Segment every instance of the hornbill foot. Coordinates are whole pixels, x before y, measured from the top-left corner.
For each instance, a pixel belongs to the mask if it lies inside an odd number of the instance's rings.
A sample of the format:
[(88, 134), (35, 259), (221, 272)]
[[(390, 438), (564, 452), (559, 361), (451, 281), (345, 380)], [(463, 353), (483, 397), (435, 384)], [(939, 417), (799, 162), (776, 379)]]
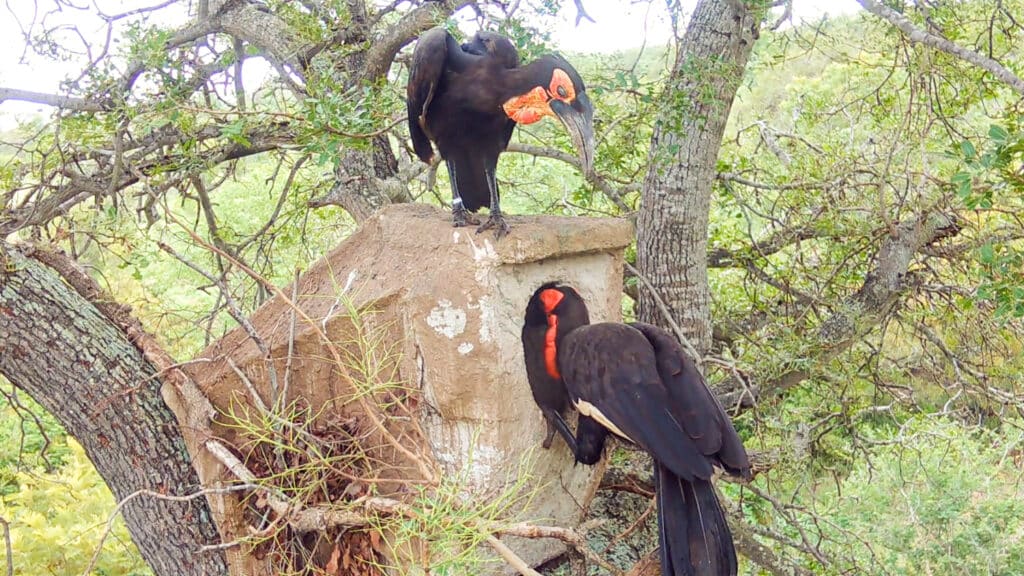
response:
[(499, 240), (510, 232), (510, 228), (499, 211), (495, 213), (491, 213), (487, 221), (482, 225), (478, 227), (476, 232), (479, 234), (489, 229), (494, 229), (495, 240)]
[(480, 225), (480, 220), (473, 215), (467, 210), (464, 208), (453, 210), (453, 227), (464, 227), (468, 225)]

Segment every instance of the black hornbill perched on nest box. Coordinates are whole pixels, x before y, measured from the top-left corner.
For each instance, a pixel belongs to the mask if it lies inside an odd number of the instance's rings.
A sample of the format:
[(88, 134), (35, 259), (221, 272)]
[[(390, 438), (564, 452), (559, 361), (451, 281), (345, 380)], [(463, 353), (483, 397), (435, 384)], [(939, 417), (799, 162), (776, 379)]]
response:
[[(748, 479), (751, 467), (745, 449), (723, 408), (706, 385), (695, 365), (669, 333), (649, 324), (590, 323), (584, 300), (571, 288), (553, 283), (541, 286), (529, 300), (522, 335), (527, 372), (533, 395), (550, 425), (544, 446), (548, 448), (555, 429), (565, 438), (579, 463), (593, 464), (599, 461), (608, 432), (638, 445), (653, 456), (658, 508), (660, 556), (663, 576), (734, 576), (737, 572), (737, 560), (729, 528), (711, 482), (714, 466)], [(581, 414), (574, 438), (562, 416), (561, 411), (570, 402)]]
[(593, 110), (580, 75), (564, 58), (553, 54), (543, 56), (528, 64), (519, 67), (517, 50), (507, 38), (492, 32), (480, 31), (471, 41), (461, 45), (442, 27), (435, 27), (421, 35), (414, 51), (407, 91), (407, 110), (410, 135), (417, 157), (429, 164), (434, 154), (431, 142), (435, 143), (448, 168), (453, 196), (453, 218), (455, 226), (480, 223), (470, 213), (489, 205), (489, 220), (477, 229), (478, 233), (494, 227), (498, 239), (509, 229), (500, 210), (496, 170), (499, 155), (506, 149), (516, 123), (529, 124), (554, 115), (564, 124), (578, 152), (584, 174), (592, 169), (594, 153)]

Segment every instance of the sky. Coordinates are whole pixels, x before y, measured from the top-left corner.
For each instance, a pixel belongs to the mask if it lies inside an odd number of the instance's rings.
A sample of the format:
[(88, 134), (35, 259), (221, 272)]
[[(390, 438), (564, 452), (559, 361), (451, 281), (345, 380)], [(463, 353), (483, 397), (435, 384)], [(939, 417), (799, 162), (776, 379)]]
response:
[[(566, 51), (611, 52), (641, 46), (646, 33), (647, 45), (665, 44), (672, 35), (671, 26), (666, 14), (665, 3), (657, 0), (635, 4), (627, 0), (612, 1), (606, 0), (583, 0), (587, 12), (596, 22), (581, 20), (579, 26), (575, 25), (576, 10), (572, 2), (565, 1), (553, 38), (560, 44), (559, 48)], [(862, 9), (856, 0), (793, 0), (793, 22), (798, 24), (804, 21), (816, 21), (826, 15), (835, 16), (853, 13)], [(688, 14), (696, 4), (696, 0), (681, 0)]]
[[(554, 27), (553, 37), (559, 50), (570, 52), (612, 52), (640, 46), (646, 37), (647, 45), (665, 44), (671, 36), (671, 26), (665, 13), (665, 3), (658, 0), (634, 4), (631, 0), (584, 0), (583, 4), (594, 22), (583, 20), (576, 26), (576, 10), (573, 2), (565, 1)], [(21, 62), (23, 50), (19, 49), (0, 51), (0, 86), (49, 93), (58, 92), (61, 80), (80, 71), (89, 56), (82, 54), (76, 62), (49, 62), (37, 57)], [(50, 6), (48, 2), (27, 0), (0, 0), (0, 37), (8, 38), (9, 45), (24, 46), (22, 27), (41, 15), (31, 9), (36, 5)], [(793, 0), (793, 22), (815, 21), (827, 15), (836, 16), (861, 10), (856, 0)], [(52, 109), (35, 104), (13, 101), (0, 102), (0, 131), (15, 126), (19, 117), (50, 113)], [(76, 24), (84, 35), (93, 37), (101, 44), (105, 30), (100, 19), (66, 9), (63, 13), (50, 16), (58, 21)], [(111, 14), (160, 3), (156, 0), (96, 0), (95, 4)], [(266, 64), (251, 62), (244, 73), (250, 78), (266, 73)], [(184, 23), (186, 13), (181, 10), (181, 22), (173, 22), (174, 11), (165, 11), (163, 24), (172, 26)], [(475, 24), (467, 21), (460, 26), (467, 32), (475, 31)], [(697, 0), (682, 0), (684, 7), (691, 9)], [(69, 30), (68, 37), (73, 43), (75, 39)], [(92, 10), (91, 2), (81, 2)]]

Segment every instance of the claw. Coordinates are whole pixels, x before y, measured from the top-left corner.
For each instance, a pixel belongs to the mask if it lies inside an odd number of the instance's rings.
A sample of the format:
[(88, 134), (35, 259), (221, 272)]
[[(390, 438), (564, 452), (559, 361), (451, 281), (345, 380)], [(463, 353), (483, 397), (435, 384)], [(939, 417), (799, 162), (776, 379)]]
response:
[(481, 233), (489, 229), (494, 229), (495, 240), (499, 240), (509, 233), (510, 229), (503, 216), (500, 212), (496, 213), (492, 213), (484, 224), (477, 228), (477, 234)]
[(464, 227), (468, 225), (480, 225), (480, 220), (464, 209), (453, 210), (453, 227)]

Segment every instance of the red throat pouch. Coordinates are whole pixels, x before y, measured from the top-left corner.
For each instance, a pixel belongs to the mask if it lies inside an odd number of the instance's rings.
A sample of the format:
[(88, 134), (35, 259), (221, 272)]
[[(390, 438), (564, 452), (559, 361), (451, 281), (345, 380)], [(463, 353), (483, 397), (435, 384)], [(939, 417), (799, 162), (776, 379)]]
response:
[(557, 380), (561, 378), (557, 363), (557, 353), (556, 342), (558, 323), (558, 316), (552, 312), (564, 298), (565, 294), (561, 291), (553, 288), (542, 290), (538, 296), (543, 306), (544, 311), (547, 316), (548, 328), (545, 335), (544, 350), (545, 367), (548, 374)]
[(548, 328), (545, 335), (544, 350), (545, 366), (546, 370), (550, 376), (556, 379), (560, 379), (561, 377), (557, 364), (557, 351), (556, 342), (558, 322), (558, 316), (551, 313), (548, 317)]
[(535, 123), (547, 115), (552, 115), (548, 100), (547, 92), (541, 87), (536, 87), (523, 95), (514, 97), (505, 102), (502, 106), (507, 116), (518, 123), (525, 124)]

